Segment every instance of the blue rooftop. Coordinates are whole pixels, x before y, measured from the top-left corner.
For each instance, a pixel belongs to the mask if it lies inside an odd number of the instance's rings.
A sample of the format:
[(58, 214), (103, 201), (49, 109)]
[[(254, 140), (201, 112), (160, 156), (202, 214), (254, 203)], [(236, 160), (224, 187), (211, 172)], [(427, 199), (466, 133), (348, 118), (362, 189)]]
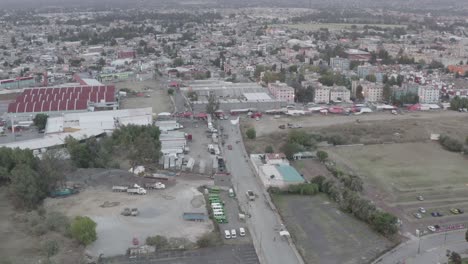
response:
[(284, 182), (293, 183), (302, 183), (305, 181), (304, 179), (295, 168), (289, 165), (285, 164), (279, 164), (281, 165), (277, 165), (277, 169), (281, 174), (283, 178)]

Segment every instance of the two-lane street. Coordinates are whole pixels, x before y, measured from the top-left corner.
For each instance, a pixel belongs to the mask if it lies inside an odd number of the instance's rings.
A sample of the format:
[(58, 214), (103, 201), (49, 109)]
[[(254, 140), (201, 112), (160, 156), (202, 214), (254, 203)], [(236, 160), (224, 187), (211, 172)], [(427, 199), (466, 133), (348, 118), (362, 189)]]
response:
[[(264, 189), (254, 173), (248, 161), (242, 141), (241, 133), (239, 129), (239, 125), (232, 125), (229, 121), (221, 123), (225, 127), (224, 131), (229, 137), (226, 143), (226, 146), (230, 144), (233, 146), (232, 150), (224, 149), (227, 166), (232, 175), (232, 182), (237, 194), (241, 209), (252, 216), (247, 221), (248, 226), (251, 231), (256, 250), (262, 263), (275, 264), (285, 264), (302, 263), (302, 259), (298, 258), (298, 255), (285, 238), (280, 237), (278, 231), (281, 225), (278, 215), (270, 206), (266, 198)], [(252, 190), (257, 196), (255, 200), (249, 202), (246, 196), (247, 190)], [(241, 143), (236, 143), (239, 139)]]

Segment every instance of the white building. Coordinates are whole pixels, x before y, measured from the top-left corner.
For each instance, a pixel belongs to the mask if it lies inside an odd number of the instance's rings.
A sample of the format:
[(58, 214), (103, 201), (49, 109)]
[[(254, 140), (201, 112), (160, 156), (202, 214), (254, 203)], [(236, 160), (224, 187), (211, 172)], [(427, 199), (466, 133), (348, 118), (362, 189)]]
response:
[(315, 92), (314, 103), (326, 103), (326, 104), (330, 102), (330, 87), (322, 86), (320, 86), (315, 88)]
[(381, 102), (383, 99), (383, 85), (378, 83), (367, 82), (363, 82), (359, 85), (361, 85), (363, 89), (362, 88), (363, 97), (369, 102)]
[(337, 87), (332, 87), (330, 90), (330, 99), (328, 100), (335, 102), (349, 102), (351, 101), (350, 98), (351, 95), (350, 90), (343, 86), (335, 86)]
[(420, 103), (435, 103), (439, 102), (439, 96), (440, 94), (439, 89), (433, 86), (428, 85), (426, 86), (419, 86), (418, 90), (419, 102)]
[(278, 100), (280, 100), (285, 101), (289, 103), (293, 103), (294, 101), (295, 94), (294, 92), (294, 88), (290, 87), (286, 84), (285, 83), (281, 83), (277, 81), (276, 83), (269, 83), (268, 88), (271, 94)]

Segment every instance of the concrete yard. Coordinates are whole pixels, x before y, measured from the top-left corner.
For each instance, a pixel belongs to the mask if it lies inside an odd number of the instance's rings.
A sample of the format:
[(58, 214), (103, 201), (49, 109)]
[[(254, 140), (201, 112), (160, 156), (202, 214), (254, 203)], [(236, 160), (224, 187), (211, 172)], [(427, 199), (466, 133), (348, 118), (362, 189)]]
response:
[(328, 198), (324, 195), (308, 196), (284, 195), (274, 195), (273, 199), (281, 214), (287, 228), (291, 234), (295, 243), (305, 262), (309, 264), (334, 264), (338, 263), (349, 264), (367, 263), (387, 249), (393, 246), (392, 242), (370, 229), (368, 225), (357, 219), (353, 216), (345, 213), (340, 210), (336, 203), (330, 202)]
[(168, 94), (165, 81), (161, 80), (146, 80), (148, 81), (137, 82), (129, 81), (116, 83), (115, 85), (117, 90), (123, 88), (127, 88), (133, 91), (137, 92), (142, 93), (143, 96), (128, 95), (122, 99), (121, 106), (122, 109), (127, 109), (149, 107), (153, 107), (153, 113), (168, 112), (172, 112), (174, 108), (173, 108), (171, 100)]
[[(165, 190), (150, 191), (147, 195), (129, 195), (125, 193), (113, 193), (109, 187), (89, 187), (77, 195), (61, 199), (47, 199), (44, 207), (63, 212), (70, 216), (82, 215), (91, 217), (97, 224), (97, 235), (98, 239), (87, 248), (91, 254), (98, 255), (102, 253), (106, 256), (125, 254), (127, 248), (132, 246), (132, 239), (136, 236), (142, 245), (147, 236), (162, 235), (167, 237), (186, 238), (193, 242), (203, 234), (212, 230), (213, 226), (212, 221), (202, 222), (187, 222), (182, 219), (183, 212), (206, 212), (205, 202), (201, 193), (196, 189), (208, 182), (203, 180), (177, 180), (177, 184)], [(124, 207), (139, 208), (140, 214), (136, 217), (120, 215)], [(118, 206), (105, 208), (99, 207), (106, 202), (117, 202)]]

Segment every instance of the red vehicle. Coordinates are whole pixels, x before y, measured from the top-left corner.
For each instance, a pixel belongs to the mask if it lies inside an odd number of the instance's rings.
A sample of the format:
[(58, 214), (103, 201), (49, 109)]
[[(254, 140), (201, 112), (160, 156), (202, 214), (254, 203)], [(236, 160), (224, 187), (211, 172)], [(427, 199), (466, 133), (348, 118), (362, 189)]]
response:
[(231, 150), (232, 150), (232, 145), (228, 145), (228, 149)]

